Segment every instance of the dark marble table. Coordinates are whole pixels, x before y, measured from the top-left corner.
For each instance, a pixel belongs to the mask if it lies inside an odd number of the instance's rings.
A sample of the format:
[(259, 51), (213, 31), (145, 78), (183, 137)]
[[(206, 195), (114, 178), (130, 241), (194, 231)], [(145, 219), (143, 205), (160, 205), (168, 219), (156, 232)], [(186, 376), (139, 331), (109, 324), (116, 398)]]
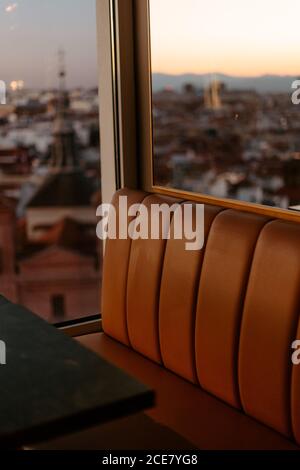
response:
[(153, 405), (154, 393), (120, 370), (86, 349), (76, 342), (26, 309), (11, 303), (0, 296), (0, 340), (6, 343), (6, 365), (0, 365), (0, 448), (14, 448), (22, 445), (40, 442), (58, 436), (140, 411)]

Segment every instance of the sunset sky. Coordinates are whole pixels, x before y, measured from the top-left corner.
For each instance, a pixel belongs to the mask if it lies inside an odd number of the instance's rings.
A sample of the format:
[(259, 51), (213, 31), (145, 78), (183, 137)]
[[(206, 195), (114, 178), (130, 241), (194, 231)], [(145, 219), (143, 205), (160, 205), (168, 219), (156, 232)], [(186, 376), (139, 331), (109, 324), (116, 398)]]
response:
[(68, 78), (67, 82), (69, 86), (97, 86), (96, 20), (95, 15), (95, 0), (0, 0), (0, 78), (8, 83), (12, 80), (24, 80), (27, 86), (45, 88), (57, 85), (58, 52), (59, 48), (64, 48), (66, 52), (66, 61), (68, 73)]
[[(178, 73), (195, 73), (218, 72), (234, 75), (251, 76), (266, 74), (300, 75), (300, 0), (150, 0), (151, 12), (152, 58), (153, 72)], [(59, 48), (65, 48), (69, 86), (97, 86), (97, 65), (95, 0), (0, 0), (0, 79), (9, 82), (13, 80), (24, 80), (27, 86), (45, 88), (57, 85), (57, 53)]]
[(192, 72), (196, 73), (215, 72), (220, 72), (232, 75), (253, 76), (265, 74), (300, 75), (300, 0), (150, 0), (152, 47), (152, 66), (154, 72), (179, 73)]

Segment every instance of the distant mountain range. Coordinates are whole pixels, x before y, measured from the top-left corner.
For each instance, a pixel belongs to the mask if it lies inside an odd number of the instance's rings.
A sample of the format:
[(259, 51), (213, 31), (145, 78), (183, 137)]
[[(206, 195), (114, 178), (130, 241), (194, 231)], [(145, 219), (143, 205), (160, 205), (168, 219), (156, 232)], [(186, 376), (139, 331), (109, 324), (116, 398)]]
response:
[(239, 77), (226, 75), (218, 73), (212, 74), (187, 74), (177, 75), (154, 73), (153, 76), (153, 90), (157, 91), (166, 87), (170, 86), (176, 89), (180, 89), (183, 85), (188, 83), (201, 88), (205, 87), (212, 79), (212, 77), (224, 83), (230, 89), (240, 90), (251, 89), (261, 93), (272, 92), (277, 93), (284, 92), (288, 93), (292, 92), (291, 85), (293, 81), (300, 77), (272, 75), (266, 75), (254, 77)]

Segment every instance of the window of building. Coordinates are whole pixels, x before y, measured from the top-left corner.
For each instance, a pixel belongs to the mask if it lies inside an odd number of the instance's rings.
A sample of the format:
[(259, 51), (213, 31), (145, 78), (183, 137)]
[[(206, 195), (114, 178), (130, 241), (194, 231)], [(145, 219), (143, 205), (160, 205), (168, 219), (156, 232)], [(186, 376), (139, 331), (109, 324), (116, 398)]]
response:
[(64, 319), (66, 311), (65, 306), (65, 299), (63, 295), (55, 295), (51, 297), (51, 303), (52, 313), (55, 318), (59, 320), (60, 320)]
[(276, 2), (255, 0), (247, 3), (236, 0), (149, 0), (150, 18), (152, 81), (153, 158), (153, 185), (200, 193), (215, 198), (224, 198), (282, 208), (300, 210), (300, 105), (292, 102), (292, 97), (300, 71), (298, 61), (300, 38), (297, 20), (300, 9), (299, 1), (290, 0)]
[[(59, 319), (72, 320), (99, 313), (99, 297), (102, 263), (102, 246), (96, 236), (96, 209), (101, 199), (100, 174), (97, 34), (96, 21), (96, 0), (23, 0), (15, 3), (3, 0), (0, 6), (1, 80), (6, 86), (6, 104), (0, 105), (0, 212), (6, 216), (0, 219), (0, 239), (4, 244), (0, 249), (10, 261), (3, 264), (0, 293), (12, 301), (23, 305), (52, 323)], [(68, 295), (68, 304), (64, 303), (64, 296), (54, 296), (49, 304), (49, 295), (62, 284)]]

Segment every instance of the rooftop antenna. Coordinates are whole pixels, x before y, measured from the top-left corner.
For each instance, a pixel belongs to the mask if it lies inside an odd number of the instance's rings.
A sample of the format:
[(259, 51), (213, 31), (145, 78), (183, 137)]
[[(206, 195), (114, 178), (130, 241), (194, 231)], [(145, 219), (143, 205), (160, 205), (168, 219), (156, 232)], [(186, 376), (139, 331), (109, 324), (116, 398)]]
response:
[(65, 57), (65, 53), (64, 49), (59, 49), (58, 54), (58, 68), (59, 88), (58, 109), (58, 114), (62, 115), (65, 111), (66, 107), (66, 72)]
[(56, 117), (54, 121), (53, 130), (54, 139), (51, 163), (51, 165), (55, 170), (62, 171), (62, 169), (69, 169), (77, 166), (75, 135), (72, 122), (69, 113), (69, 100), (68, 93), (66, 89), (66, 79), (65, 54), (64, 50), (60, 49), (58, 52), (58, 71), (59, 87), (57, 99), (57, 108)]
[(65, 91), (66, 85), (66, 74), (65, 57), (65, 53), (64, 49), (59, 49), (58, 53), (58, 57), (59, 77), (59, 88), (62, 93)]

